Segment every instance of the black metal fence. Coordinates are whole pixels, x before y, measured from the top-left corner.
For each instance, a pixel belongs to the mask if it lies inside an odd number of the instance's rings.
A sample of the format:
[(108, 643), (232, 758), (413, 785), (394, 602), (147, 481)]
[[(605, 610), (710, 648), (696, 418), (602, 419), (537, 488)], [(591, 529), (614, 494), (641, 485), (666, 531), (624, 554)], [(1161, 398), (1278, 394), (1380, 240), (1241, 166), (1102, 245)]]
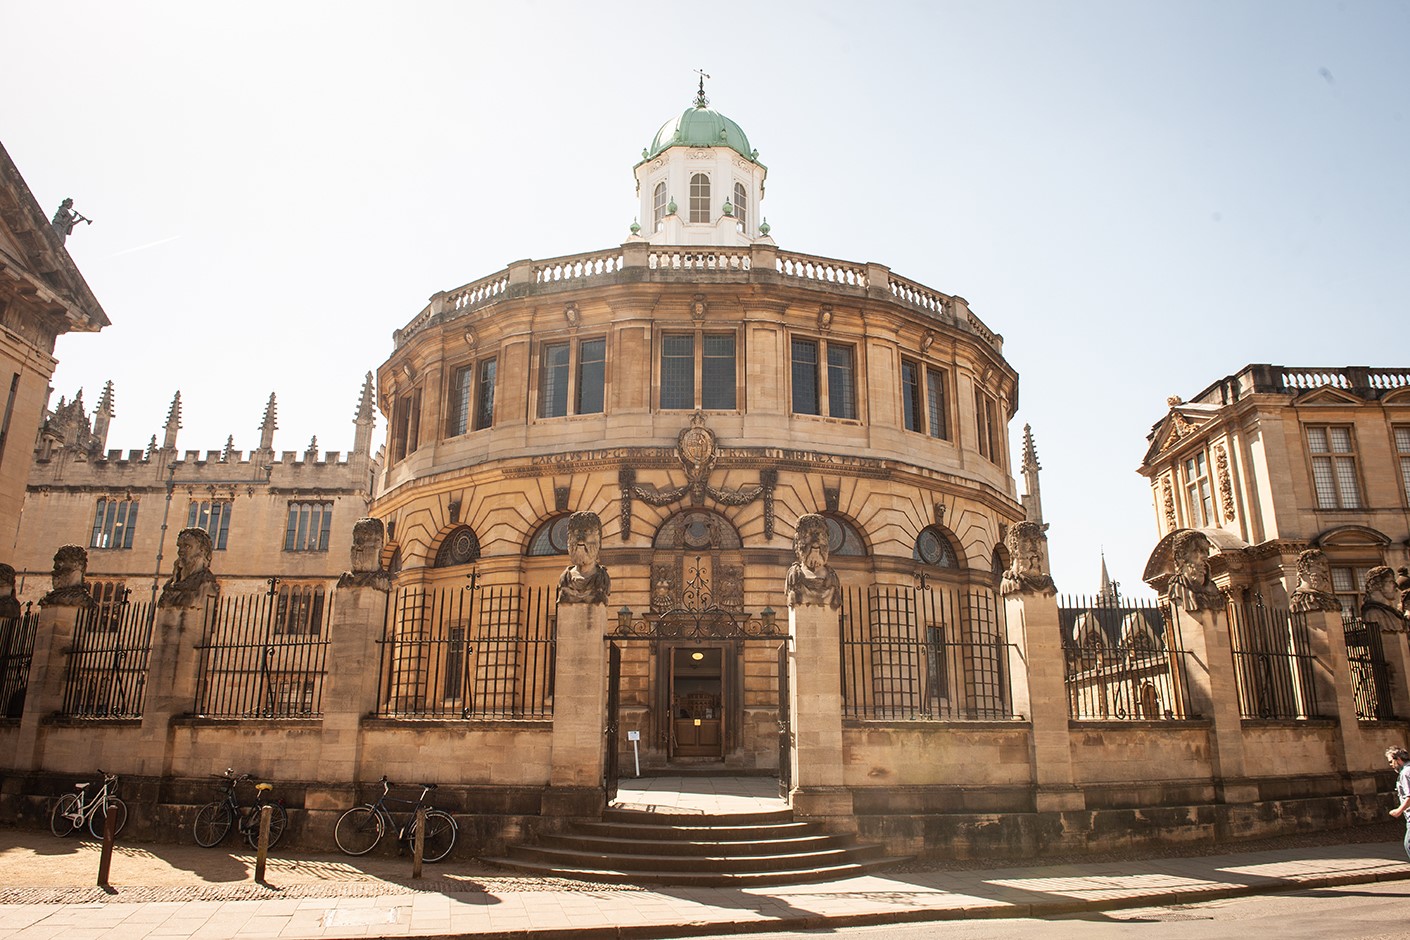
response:
[(1231, 643), (1242, 718), (1301, 719), (1323, 716), (1316, 694), (1313, 660), (1305, 618), (1286, 609), (1270, 607), (1256, 601), (1252, 603), (1230, 603), (1227, 608)]
[(1093, 599), (1076, 597), (1061, 600), (1058, 614), (1063, 634), (1066, 691), (1070, 718), (1077, 720), (1179, 720), (1191, 718), (1188, 688), (1188, 653), (1182, 649), (1178, 622), (1156, 602), (1102, 597)]
[(33, 653), (38, 615), (26, 604), (26, 610), (16, 617), (0, 619), (0, 718), (17, 719), (22, 717)]
[(552, 717), (556, 616), (550, 588), (527, 589), (517, 586), (408, 588), (396, 592), (388, 614), (381, 643), (379, 715), (389, 717), (488, 719), (531, 719)]
[(96, 605), (80, 614), (76, 625), (73, 645), (68, 653), (64, 694), (60, 714), (72, 718), (137, 718), (142, 716), (152, 635), (154, 607), (150, 604), (124, 600), (110, 604)]
[(200, 656), (194, 714), (208, 717), (235, 718), (308, 718), (321, 716), (328, 646), (329, 598), (321, 584), (279, 584), (276, 579), (270, 590), (259, 594), (222, 596), (208, 605)]
[(843, 716), (871, 720), (902, 720), (1007, 719), (1013, 717), (1008, 673), (1010, 652), (1000, 602), (992, 592), (931, 589), (881, 585), (844, 591), (841, 638)]
[(1358, 718), (1365, 720), (1387, 720), (1395, 717), (1391, 693), (1390, 672), (1383, 653), (1380, 628), (1377, 624), (1346, 616), (1343, 622), (1344, 635)]

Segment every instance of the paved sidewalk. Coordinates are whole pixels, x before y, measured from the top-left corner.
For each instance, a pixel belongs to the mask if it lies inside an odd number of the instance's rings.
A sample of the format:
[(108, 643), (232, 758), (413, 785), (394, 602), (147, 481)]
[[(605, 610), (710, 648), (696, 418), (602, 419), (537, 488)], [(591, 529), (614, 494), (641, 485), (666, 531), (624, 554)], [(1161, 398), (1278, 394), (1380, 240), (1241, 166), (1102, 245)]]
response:
[(0, 938), (219, 940), (235, 938), (445, 937), (454, 936), (534, 938), (631, 937), (649, 938), (725, 932), (748, 932), (915, 920), (1027, 916), (1170, 903), (1410, 877), (1399, 842), (1338, 845), (1202, 857), (875, 875), (816, 885), (731, 889), (614, 886), (511, 876), (467, 862), (428, 867), (425, 881), (410, 880), (408, 859), (307, 856), (270, 860), (266, 887), (252, 883), (254, 858), (242, 852), (169, 845), (120, 845), (113, 859), (111, 894), (92, 885), (99, 857), (96, 843), (55, 839), (46, 832), (0, 830)]

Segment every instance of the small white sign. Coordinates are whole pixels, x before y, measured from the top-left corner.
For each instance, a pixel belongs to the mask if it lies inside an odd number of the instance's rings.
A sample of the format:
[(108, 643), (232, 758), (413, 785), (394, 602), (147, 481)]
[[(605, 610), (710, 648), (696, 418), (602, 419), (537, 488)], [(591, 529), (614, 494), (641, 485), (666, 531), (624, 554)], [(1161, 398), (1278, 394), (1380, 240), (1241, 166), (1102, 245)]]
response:
[(627, 733), (627, 739), (634, 742), (640, 740), (640, 732), (637, 730), (629, 730)]

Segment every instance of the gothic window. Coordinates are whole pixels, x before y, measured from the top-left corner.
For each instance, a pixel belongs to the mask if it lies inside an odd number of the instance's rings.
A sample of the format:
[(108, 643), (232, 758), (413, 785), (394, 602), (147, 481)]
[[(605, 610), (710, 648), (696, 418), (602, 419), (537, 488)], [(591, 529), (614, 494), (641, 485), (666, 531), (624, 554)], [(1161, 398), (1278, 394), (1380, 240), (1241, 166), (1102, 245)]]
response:
[(291, 635), (320, 636), (323, 626), (326, 594), (323, 584), (314, 583), (280, 583), (278, 587), (277, 603), (273, 624), (274, 634)]
[(948, 426), (946, 384), (947, 375), (945, 370), (902, 359), (903, 425), (905, 429), (941, 439), (949, 439)]
[(90, 544), (91, 548), (131, 549), (135, 530), (139, 501), (135, 500), (122, 500), (98, 499)]
[(668, 200), (665, 180), (656, 183), (653, 192), (653, 219), (652, 232), (658, 231), (662, 228), (667, 212)]
[(980, 456), (1002, 466), (1001, 435), (998, 418), (998, 406), (996, 400), (976, 385), (974, 392), (976, 427)]
[(86, 582), (97, 607), (97, 629), (107, 631), (117, 630), (120, 625), (123, 606), (128, 600), (128, 593), (123, 580), (93, 579)]
[(929, 526), (922, 530), (916, 540), (913, 552), (913, 559), (934, 567), (958, 568), (957, 556), (947, 537), (936, 526)]
[(1306, 428), (1308, 447), (1310, 452), (1317, 509), (1345, 509), (1360, 508), (1361, 502), (1354, 438), (1350, 427), (1341, 425), (1313, 425)]
[[(855, 419), (857, 415), (855, 348), (847, 344), (827, 342), (808, 338), (794, 337), (791, 344), (792, 411), (796, 414), (822, 414), (821, 403), (827, 401), (827, 415), (836, 418)], [(824, 371), (818, 367), (824, 360), (828, 366)]]
[(711, 188), (709, 176), (703, 173), (693, 174), (690, 181), (690, 216), (689, 221), (693, 223), (708, 223), (710, 219), (710, 208)]
[(451, 532), (443, 541), (436, 557), (433, 567), (442, 568), (469, 564), (480, 558), (480, 546), (477, 536), (469, 526), (460, 526)]
[(561, 515), (542, 524), (530, 539), (527, 551), (528, 556), (567, 555), (567, 543), (568, 515)]
[(865, 545), (860, 534), (850, 522), (843, 518), (828, 514), (824, 518), (829, 535), (829, 551), (831, 556), (864, 556), (866, 552)]
[(741, 230), (747, 234), (749, 230), (748, 223), (748, 192), (743, 182), (736, 182), (734, 188), (733, 211)]
[(469, 429), (480, 430), (493, 424), (494, 384), (496, 369), (496, 358), (490, 357), (476, 363), (468, 364), (455, 369), (452, 374), (447, 399), (445, 437), (453, 437), (465, 434)]
[(189, 505), (187, 521), (187, 527), (194, 527), (204, 529), (210, 536), (214, 550), (226, 550), (233, 503), (227, 500), (209, 500), (203, 501), (193, 500)]
[(1205, 453), (1201, 451), (1184, 460), (1184, 469), (1187, 503), (1192, 525), (1196, 527), (1206, 527), (1216, 525), (1218, 521), (1214, 506)]
[(328, 550), (333, 504), (330, 500), (311, 502), (290, 502), (288, 506), (284, 551), (323, 552)]
[(539, 385), (539, 416), (543, 418), (567, 416), (569, 401), (573, 402), (573, 414), (603, 413), (605, 396), (605, 338), (583, 339), (575, 343), (565, 342), (546, 343), (541, 347)]
[(734, 410), (736, 406), (737, 371), (736, 366), (736, 336), (732, 333), (697, 333), (691, 334), (667, 334), (662, 337), (660, 373), (660, 406), (662, 410), (682, 409)]

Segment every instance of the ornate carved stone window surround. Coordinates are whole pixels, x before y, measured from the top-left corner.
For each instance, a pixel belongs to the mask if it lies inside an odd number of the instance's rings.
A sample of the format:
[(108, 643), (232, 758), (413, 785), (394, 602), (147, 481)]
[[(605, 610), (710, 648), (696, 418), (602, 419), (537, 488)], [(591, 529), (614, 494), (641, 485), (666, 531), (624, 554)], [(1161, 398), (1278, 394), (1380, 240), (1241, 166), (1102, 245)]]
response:
[(1218, 525), (1219, 520), (1214, 508), (1213, 491), (1209, 475), (1208, 463), (1205, 451), (1202, 449), (1182, 459), (1182, 470), (1186, 500), (1186, 505), (1191, 527), (1206, 527)]

